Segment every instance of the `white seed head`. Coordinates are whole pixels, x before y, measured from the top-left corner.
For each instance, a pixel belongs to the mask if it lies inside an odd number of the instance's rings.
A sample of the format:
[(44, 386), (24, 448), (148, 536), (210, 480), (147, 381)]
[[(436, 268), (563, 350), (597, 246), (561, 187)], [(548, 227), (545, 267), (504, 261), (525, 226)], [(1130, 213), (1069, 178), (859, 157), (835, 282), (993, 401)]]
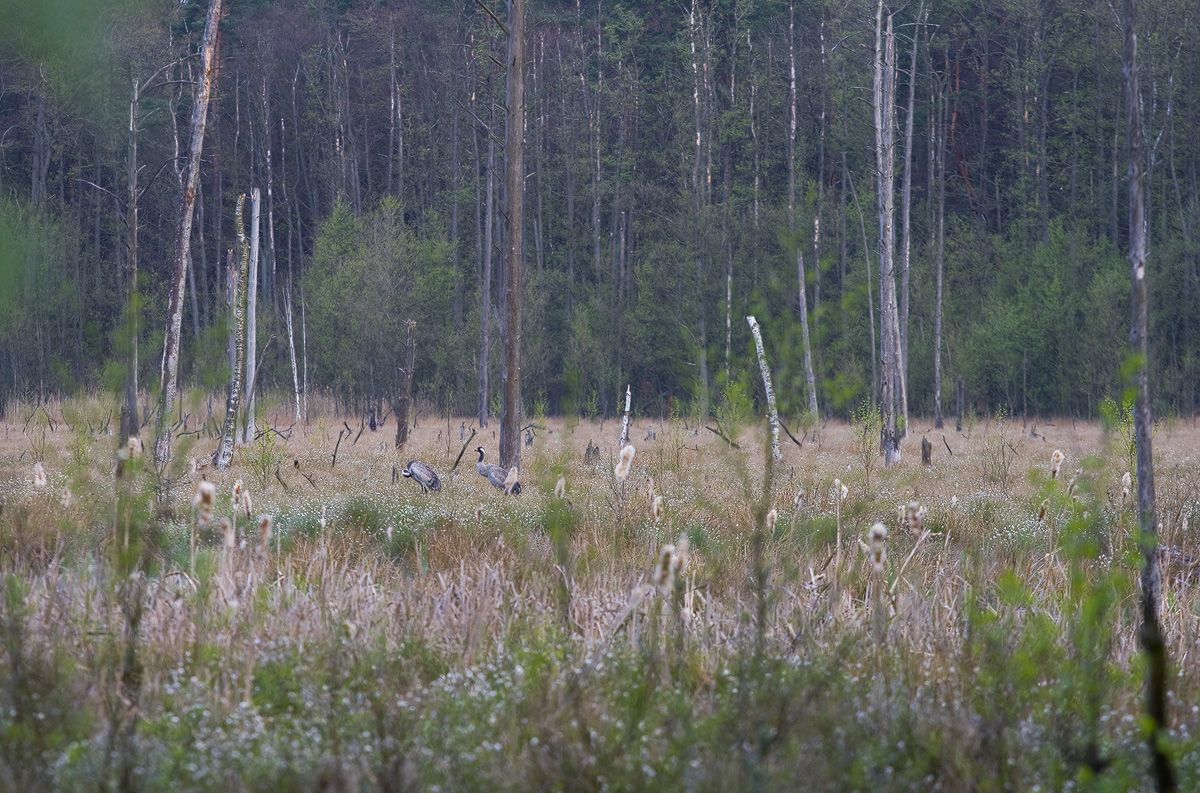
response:
[(64, 509), (69, 508), (72, 500), (72, 494), (68, 487), (64, 487), (60, 494), (60, 504)]
[(623, 483), (626, 479), (630, 471), (630, 466), (628, 465), (622, 459), (614, 468), (614, 475), (618, 483)]
[(36, 489), (44, 489), (47, 485), (48, 479), (43, 465), (40, 461), (35, 463), (34, 468), (34, 473), (33, 484)]
[(478, 505), (475, 509), (475, 517), (477, 522), (481, 522), (483, 518), (484, 511), (482, 505)]
[(197, 485), (197, 489), (193, 499), (193, 506), (197, 509), (199, 526), (207, 526), (210, 521), (215, 500), (216, 489), (215, 484), (207, 480), (201, 480)]
[(565, 491), (566, 483), (565, 476), (560, 476), (557, 481), (554, 492), (556, 497), (560, 499), (565, 498)]
[(518, 479), (518, 469), (515, 465), (509, 471), (504, 484), (504, 491), (506, 495), (511, 495), (513, 489), (517, 483)]
[(652, 504), (652, 513), (653, 521), (656, 525), (660, 520), (663, 514), (664, 508), (664, 498), (660, 495), (656, 495)]
[(1051, 478), (1057, 478), (1061, 465), (1065, 458), (1064, 452), (1056, 448), (1052, 453), (1051, 458)]
[(667, 544), (662, 547), (653, 575), (653, 583), (660, 588), (661, 592), (665, 595), (669, 594), (674, 588), (674, 576), (677, 566), (675, 558), (675, 545)]
[(130, 457), (140, 454), (143, 450), (143, 444), (139, 437), (135, 435), (131, 435), (127, 441), (127, 447)]
[(1126, 472), (1123, 476), (1121, 481), (1122, 483), (1122, 492), (1121, 496), (1122, 502), (1126, 501), (1129, 497), (1132, 484), (1131, 472)]
[(636, 452), (635, 448), (632, 444), (628, 444), (620, 450), (620, 460), (627, 465), (631, 465), (633, 461)]
[(241, 508), (247, 518), (250, 518), (252, 514), (252, 504), (251, 497), (248, 490), (244, 490), (241, 499)]
[(1040, 524), (1045, 519), (1049, 506), (1049, 499), (1045, 499), (1041, 502), (1037, 520)]
[(776, 509), (772, 508), (767, 514), (765, 518), (766, 528), (769, 533), (774, 531), (774, 528), (778, 518), (778, 514)]
[(258, 522), (259, 524), (259, 534), (257, 548), (259, 553), (265, 554), (268, 551), (273, 521), (269, 514), (264, 514), (259, 516)]
[(802, 508), (806, 493), (804, 489), (800, 489), (795, 495), (793, 499), (793, 507), (798, 510)]
[(245, 488), (244, 484), (242, 479), (238, 478), (234, 484), (231, 496), (231, 505), (235, 511), (239, 508), (241, 501), (241, 496)]
[(229, 518), (224, 518), (220, 525), (223, 541), (223, 545), (226, 550), (232, 550), (236, 544), (236, 537), (233, 525)]
[(887, 537), (887, 530), (884, 524), (877, 522), (870, 528), (870, 551), (872, 562), (873, 573), (877, 575), (881, 575), (883, 571), (886, 558), (885, 541)]

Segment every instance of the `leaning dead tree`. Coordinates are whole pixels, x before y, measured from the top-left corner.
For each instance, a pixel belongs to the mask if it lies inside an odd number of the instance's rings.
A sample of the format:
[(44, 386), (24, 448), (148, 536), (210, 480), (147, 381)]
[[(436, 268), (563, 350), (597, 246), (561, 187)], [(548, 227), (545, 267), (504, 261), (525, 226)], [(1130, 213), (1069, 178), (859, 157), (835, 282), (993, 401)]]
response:
[(808, 410), (815, 421), (818, 414), (818, 409), (809, 330), (805, 276), (803, 251), (797, 248), (797, 263), (799, 286), (799, 306), (802, 335), (803, 352), (808, 399)]
[(1148, 370), (1147, 302), (1143, 162), (1140, 117), (1141, 104), (1138, 79), (1134, 0), (1123, 0), (1124, 45), (1123, 64), (1127, 118), (1130, 258), (1133, 295), (1131, 342), (1134, 361), (1136, 463), (1140, 540), (1144, 561), (1141, 579), (1143, 620), (1140, 632), (1140, 641), (1147, 658), (1146, 689), (1146, 735), (1152, 759), (1153, 775), (1157, 791), (1174, 791), (1177, 785), (1174, 766), (1166, 750), (1168, 731), (1167, 696), (1167, 651), (1160, 621), (1161, 581), (1158, 563), (1156, 504), (1153, 462), (1151, 412)]
[(230, 300), (233, 313), (233, 355), (226, 416), (219, 447), (214, 455), (214, 465), (220, 470), (225, 470), (231, 461), (237, 433), (238, 417), (245, 371), (245, 351), (247, 291), (244, 287), (247, 281), (250, 257), (250, 247), (246, 241), (243, 216), (245, 194), (238, 197), (236, 206), (235, 227), (238, 243), (238, 258), (240, 265), (235, 272), (231, 262), (229, 275), (230, 285)]
[(202, 65), (194, 98), (188, 159), (186, 164), (177, 218), (172, 274), (169, 290), (167, 320), (161, 374), (160, 400), (156, 424), (155, 461), (162, 466), (170, 456), (171, 432), (171, 415), (174, 408), (178, 386), (178, 371), (183, 309), (189, 261), (190, 240), (202, 149), (211, 89), (217, 66), (215, 55), (219, 20), (222, 12), (222, 0), (210, 0), (202, 46)]
[(779, 435), (779, 424), (774, 393), (771, 382), (769, 368), (767, 364), (759, 326), (755, 317), (751, 315), (746, 318), (755, 340), (758, 359), (767, 399), (768, 413), (772, 438), (772, 458), (777, 459), (781, 458)]

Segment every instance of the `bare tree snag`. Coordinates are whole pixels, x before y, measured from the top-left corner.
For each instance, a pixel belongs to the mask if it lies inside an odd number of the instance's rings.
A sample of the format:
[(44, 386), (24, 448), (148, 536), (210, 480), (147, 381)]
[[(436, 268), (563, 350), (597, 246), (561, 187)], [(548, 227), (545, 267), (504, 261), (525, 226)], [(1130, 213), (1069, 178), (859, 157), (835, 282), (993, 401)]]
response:
[(215, 56), (218, 26), (222, 10), (222, 0), (210, 0), (202, 46), (202, 65), (194, 99), (188, 159), (181, 193), (176, 229), (173, 267), (168, 301), (167, 322), (161, 372), (161, 389), (156, 428), (155, 460), (158, 465), (164, 465), (170, 455), (170, 417), (173, 410), (178, 388), (178, 370), (182, 320), (193, 213), (210, 95), (217, 67)]
[(406, 363), (403, 371), (404, 385), (398, 402), (394, 408), (397, 424), (397, 430), (395, 442), (395, 449), (402, 449), (407, 441), (409, 433), (409, 418), (412, 401), (412, 387), (415, 356), (414, 331), (416, 324), (415, 320), (410, 319), (405, 322), (406, 332)]
[(243, 443), (249, 443), (254, 439), (256, 431), (255, 419), (257, 372), (257, 315), (258, 275), (260, 248), (261, 193), (258, 188), (253, 188), (251, 194), (251, 222), (249, 264), (245, 278), (246, 300), (245, 316), (246, 320), (245, 339), (245, 410), (243, 420), (241, 437)]
[(631, 388), (628, 384), (625, 399), (625, 406), (621, 432), (618, 441), (617, 448), (622, 449), (626, 445), (629, 435), (628, 436), (631, 404)]
[(905, 387), (901, 353), (894, 265), (895, 231), (894, 227), (895, 135), (894, 107), (895, 91), (895, 37), (892, 12), (885, 13), (883, 0), (878, 1), (876, 15), (873, 90), (873, 99), (877, 172), (876, 179), (879, 218), (881, 353), (881, 401), (884, 437), (885, 465), (894, 465), (901, 460), (901, 440), (905, 432), (902, 422), (906, 411)]
[(808, 397), (808, 410), (815, 421), (818, 415), (818, 408), (808, 320), (806, 289), (806, 276), (802, 249), (797, 248), (797, 261), (799, 288), (799, 305), (806, 381)]
[(504, 342), (505, 368), (503, 375), (503, 398), (499, 452), (500, 464), (506, 468), (519, 467), (521, 459), (521, 423), (522, 419), (521, 384), (522, 299), (524, 280), (523, 243), (524, 172), (523, 159), (524, 109), (524, 62), (525, 0), (508, 0), (508, 33), (505, 170), (505, 186), (507, 210), (506, 245), (506, 308), (507, 328)]
[(755, 340), (758, 359), (767, 399), (768, 413), (772, 437), (772, 456), (775, 460), (781, 458), (779, 435), (779, 422), (776, 408), (775, 395), (772, 387), (769, 368), (767, 364), (759, 326), (754, 315), (749, 315), (747, 320)]
[(244, 193), (237, 200), (235, 220), (240, 266), (237, 273), (230, 267), (231, 302), (234, 310), (234, 356), (227, 402), (226, 416), (219, 447), (214, 456), (214, 465), (220, 470), (225, 470), (231, 461), (236, 438), (238, 416), (245, 370), (245, 328), (246, 290), (240, 287), (246, 283), (249, 268), (250, 248), (245, 236), (243, 213), (245, 197)]
[(1167, 650), (1160, 622), (1161, 582), (1158, 561), (1156, 503), (1153, 462), (1151, 412), (1148, 370), (1148, 342), (1143, 160), (1140, 120), (1141, 104), (1138, 79), (1134, 0), (1123, 0), (1122, 9), (1124, 28), (1123, 64), (1127, 118), (1130, 258), (1133, 295), (1131, 341), (1136, 368), (1134, 372), (1135, 399), (1134, 410), (1139, 527), (1144, 563), (1141, 579), (1142, 591), (1142, 622), (1140, 640), (1147, 659), (1146, 686), (1146, 732), (1156, 789), (1161, 792), (1177, 789), (1176, 771), (1165, 745), (1168, 735), (1167, 690)]

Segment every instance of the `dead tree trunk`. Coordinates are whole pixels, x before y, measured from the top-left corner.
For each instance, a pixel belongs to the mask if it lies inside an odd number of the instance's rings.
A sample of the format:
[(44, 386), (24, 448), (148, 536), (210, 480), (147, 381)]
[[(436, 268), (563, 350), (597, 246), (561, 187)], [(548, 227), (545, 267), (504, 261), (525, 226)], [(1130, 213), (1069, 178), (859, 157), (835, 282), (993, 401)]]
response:
[(222, 0), (210, 0), (202, 46), (202, 65), (194, 99), (188, 159), (177, 217), (173, 266), (168, 301), (167, 320), (161, 374), (161, 390), (156, 429), (155, 462), (163, 466), (169, 457), (171, 440), (170, 425), (178, 388), (178, 370), (182, 320), (191, 230), (201, 154), (209, 100), (217, 66), (215, 57), (218, 26), (222, 10)]
[(258, 273), (260, 250), (260, 230), (261, 194), (259, 188), (253, 188), (251, 195), (251, 223), (249, 264), (245, 281), (246, 287), (245, 380), (245, 411), (243, 420), (241, 437), (243, 443), (249, 443), (254, 439), (256, 431), (255, 418), (257, 374), (257, 317)]
[(768, 405), (768, 415), (771, 431), (772, 442), (771, 446), (773, 459), (781, 459), (779, 435), (779, 424), (774, 392), (772, 386), (769, 368), (766, 361), (764, 348), (759, 327), (755, 317), (751, 315), (747, 317), (756, 345), (756, 349)]
[(808, 410), (813, 420), (817, 420), (818, 408), (814, 372), (813, 367), (806, 299), (806, 281), (803, 254), (802, 249), (797, 248), (797, 259), (799, 290), (798, 294), (806, 381), (808, 397)]
[(140, 428), (138, 405), (138, 299), (137, 286), (138, 264), (138, 147), (140, 88), (138, 79), (133, 77), (128, 148), (128, 194), (126, 212), (128, 259), (127, 338), (128, 352), (124, 404), (121, 411), (120, 424), (121, 440), (137, 434)]
[(524, 62), (525, 0), (508, 0), (508, 35), (506, 117), (505, 185), (507, 217), (506, 238), (506, 298), (505, 371), (503, 375), (503, 399), (499, 451), (500, 464), (507, 468), (519, 467), (521, 459), (521, 438), (522, 404), (521, 378), (522, 301), (524, 278), (523, 243), (524, 174), (523, 165), (524, 103)]
[(1134, 413), (1139, 525), (1139, 535), (1144, 561), (1141, 579), (1142, 591), (1142, 620), (1140, 640), (1147, 659), (1145, 716), (1148, 722), (1146, 733), (1157, 791), (1174, 791), (1177, 786), (1175, 768), (1166, 750), (1168, 735), (1167, 690), (1167, 650), (1160, 622), (1161, 584), (1158, 562), (1156, 504), (1153, 461), (1151, 411), (1148, 370), (1148, 343), (1143, 161), (1140, 121), (1141, 100), (1139, 95), (1134, 0), (1123, 0), (1124, 44), (1123, 51), (1129, 158), (1128, 175), (1130, 192), (1129, 213), (1130, 260), (1133, 289), (1133, 315), (1131, 339), (1136, 368), (1134, 373), (1135, 397)]
[(218, 470), (225, 470), (231, 461), (236, 437), (238, 416), (244, 372), (246, 292), (242, 287), (248, 276), (250, 248), (245, 236), (243, 213), (245, 197), (243, 193), (237, 200), (235, 220), (240, 266), (236, 274), (231, 265), (229, 276), (231, 291), (231, 301), (234, 313), (234, 356), (227, 402), (227, 411), (220, 444), (214, 458), (214, 463)]
[[(912, 154), (914, 130), (915, 89), (918, 47), (921, 26), (925, 20), (926, 7), (923, 1), (918, 11), (918, 26), (914, 33), (910, 62), (905, 137), (902, 196), (902, 241), (901, 292), (899, 302), (899, 327), (900, 365), (907, 382), (908, 365), (910, 269), (911, 243)], [(902, 406), (905, 434), (907, 434), (908, 418), (907, 398), (905, 392)]]
[[(944, 264), (945, 180), (945, 136), (946, 96), (943, 88), (939, 85), (936, 119), (934, 123), (934, 139), (938, 189), (936, 216), (936, 288), (934, 326), (934, 376), (935, 428), (943, 428), (941, 394), (942, 373), (941, 360), (943, 304), (944, 290), (943, 282)], [(959, 421), (961, 425), (961, 406)]]
[(900, 350), (900, 338), (894, 268), (895, 231), (894, 226), (895, 133), (894, 124), (895, 73), (895, 39), (892, 13), (884, 14), (884, 1), (878, 0), (876, 17), (873, 92), (879, 221), (881, 324), (881, 397), (885, 454), (885, 465), (897, 464), (901, 458), (900, 443), (904, 433), (905, 388)]
[(415, 356), (414, 329), (416, 324), (415, 320), (410, 319), (405, 322), (406, 332), (406, 362), (403, 370), (404, 382), (403, 388), (398, 401), (394, 408), (397, 424), (397, 430), (395, 442), (395, 449), (402, 449), (408, 440), (409, 430), (409, 419), (412, 401), (412, 387)]

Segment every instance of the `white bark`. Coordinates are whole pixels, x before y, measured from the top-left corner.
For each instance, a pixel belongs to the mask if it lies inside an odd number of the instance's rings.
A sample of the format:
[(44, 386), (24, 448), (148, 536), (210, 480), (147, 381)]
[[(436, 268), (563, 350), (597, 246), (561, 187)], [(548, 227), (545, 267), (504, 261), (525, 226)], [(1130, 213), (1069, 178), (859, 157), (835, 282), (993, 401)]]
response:
[(758, 359), (762, 376), (767, 399), (769, 420), (771, 429), (772, 441), (772, 455), (774, 459), (781, 459), (779, 435), (779, 425), (774, 392), (772, 387), (769, 368), (767, 364), (759, 326), (754, 316), (750, 315), (747, 320), (755, 340)]
[(241, 438), (242, 443), (249, 443), (254, 439), (256, 431), (255, 419), (256, 403), (256, 378), (257, 334), (256, 311), (258, 288), (258, 271), (260, 248), (260, 224), (261, 194), (259, 188), (253, 188), (252, 193), (250, 247), (249, 262), (246, 285), (246, 327), (245, 354), (246, 410), (243, 423)]
[(628, 384), (625, 399), (625, 403), (624, 414), (622, 422), (622, 428), (617, 446), (620, 450), (627, 444), (631, 404), (631, 388)]
[(818, 408), (812, 357), (806, 300), (806, 282), (803, 255), (803, 250), (797, 249), (797, 260), (799, 287), (799, 301), (803, 348), (806, 381), (808, 396), (808, 410), (815, 421), (818, 415)]

